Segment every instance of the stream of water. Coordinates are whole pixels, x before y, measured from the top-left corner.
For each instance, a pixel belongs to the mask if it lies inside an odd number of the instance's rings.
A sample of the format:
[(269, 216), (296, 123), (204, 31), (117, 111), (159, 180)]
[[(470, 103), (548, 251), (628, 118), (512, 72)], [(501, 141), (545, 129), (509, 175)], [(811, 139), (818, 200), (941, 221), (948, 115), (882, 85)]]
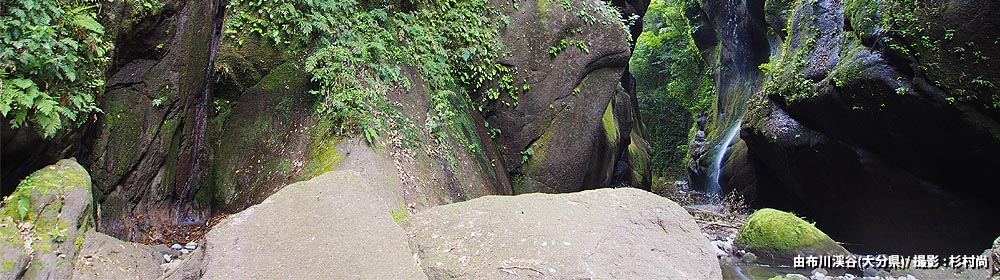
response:
[(706, 189), (706, 193), (709, 194), (711, 199), (716, 199), (722, 190), (720, 180), (723, 162), (731, 144), (734, 140), (740, 129), (741, 121), (737, 121), (727, 129), (720, 142), (713, 150), (712, 155), (712, 160), (708, 170), (708, 178)]
[(761, 36), (747, 17), (751, 16), (750, 9), (746, 0), (721, 0), (726, 2), (707, 12), (717, 15), (715, 21), (719, 23), (716, 31), (719, 35), (721, 49), (719, 53), (718, 69), (716, 73), (717, 109), (715, 119), (715, 127), (720, 133), (714, 142), (714, 146), (702, 156), (703, 171), (699, 175), (701, 179), (698, 188), (704, 190), (707, 195), (715, 200), (722, 195), (724, 188), (719, 182), (727, 152), (739, 133), (742, 116), (746, 110), (746, 102), (758, 88), (760, 76), (758, 66), (762, 55), (755, 52), (755, 43), (762, 40)]

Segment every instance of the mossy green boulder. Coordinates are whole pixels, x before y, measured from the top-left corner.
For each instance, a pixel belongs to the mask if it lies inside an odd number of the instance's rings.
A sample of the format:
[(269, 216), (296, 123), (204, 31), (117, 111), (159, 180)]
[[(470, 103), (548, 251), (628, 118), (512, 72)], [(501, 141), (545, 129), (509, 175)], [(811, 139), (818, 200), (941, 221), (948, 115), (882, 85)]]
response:
[(759, 210), (752, 214), (741, 229), (736, 241), (738, 245), (748, 251), (758, 255), (764, 261), (791, 265), (789, 261), (798, 255), (806, 256), (811, 255), (817, 256), (822, 255), (845, 255), (850, 254), (847, 250), (813, 225), (793, 214), (769, 208)]
[(83, 240), (83, 234), (91, 225), (92, 209), (91, 178), (85, 169), (74, 159), (65, 159), (36, 171), (21, 182), (13, 193), (4, 199), (0, 211), (0, 255), (3, 265), (0, 271), (0, 279), (66, 279), (72, 275), (73, 261)]

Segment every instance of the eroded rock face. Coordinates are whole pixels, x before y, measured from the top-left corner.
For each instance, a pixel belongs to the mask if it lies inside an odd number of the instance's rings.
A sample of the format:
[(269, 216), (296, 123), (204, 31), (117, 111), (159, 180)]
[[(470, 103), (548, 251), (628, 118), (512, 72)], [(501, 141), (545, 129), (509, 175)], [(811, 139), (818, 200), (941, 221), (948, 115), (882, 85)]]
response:
[[(1000, 169), (1000, 124), (996, 108), (988, 107), (989, 96), (971, 99), (956, 97), (956, 90), (968, 90), (973, 96), (978, 87), (965, 88), (940, 75), (948, 73), (956, 77), (966, 73), (980, 74), (983, 80), (995, 80), (993, 64), (955, 57), (944, 50), (969, 41), (983, 54), (1000, 55), (995, 44), (979, 45), (981, 38), (997, 38), (996, 20), (985, 16), (956, 20), (975, 6), (987, 13), (996, 13), (999, 6), (974, 2), (941, 6), (927, 35), (937, 39), (941, 53), (916, 47), (920, 57), (905, 55), (885, 44), (875, 44), (879, 29), (871, 26), (870, 14), (865, 13), (865, 1), (802, 1), (789, 12), (791, 20), (781, 63), (771, 62), (773, 84), (752, 100), (750, 110), (744, 118), (741, 138), (746, 141), (747, 155), (730, 158), (729, 165), (745, 168), (727, 168), (728, 187), (738, 190), (752, 189), (757, 206), (776, 205), (814, 219), (824, 231), (838, 241), (858, 245), (848, 247), (854, 252), (963, 254), (981, 252), (981, 244), (987, 243), (1000, 233), (1000, 224), (986, 223), (1000, 208), (988, 199), (999, 194), (991, 174)], [(956, 34), (953, 39), (944, 39), (947, 28)], [(762, 194), (782, 194), (775, 197)]]
[(528, 194), (516, 196), (488, 196), (469, 201), (441, 206), (414, 215), (401, 222), (409, 235), (410, 247), (419, 258), (424, 271), (430, 279), (470, 278), (475, 279), (515, 279), (519, 277), (561, 279), (721, 279), (722, 275), (713, 247), (701, 233), (691, 216), (676, 203), (648, 192), (630, 188), (592, 190), (569, 194)]
[[(303, 71), (296, 50), (282, 50), (266, 42), (251, 41), (246, 45), (228, 44), (227, 38), (218, 38), (219, 21), (224, 18), (222, 2), (169, 1), (163, 9), (140, 20), (132, 30), (118, 36), (119, 45), (102, 105), (105, 114), (88, 136), (84, 151), (86, 165), (94, 170), (96, 197), (102, 206), (100, 231), (125, 240), (156, 239), (150, 233), (162, 227), (197, 223), (214, 214), (239, 211), (257, 203), (289, 183), (331, 171), (346, 154), (338, 148), (338, 128), (311, 110), (314, 97), (307, 92), (316, 86)], [(567, 11), (558, 3), (543, 4), (551, 13), (524, 6), (514, 13), (534, 12), (512, 25), (531, 27), (544, 41), (514, 39), (526, 29), (509, 28), (504, 36), (520, 48), (509, 64), (525, 70), (516, 77), (537, 87), (533, 96), (522, 99), (516, 111), (484, 116), (458, 95), (449, 99), (460, 112), (455, 127), (442, 128), (454, 132), (440, 141), (421, 127), (413, 127), (420, 150), (401, 147), (402, 131), (387, 131), (372, 144), (386, 149), (380, 161), (391, 162), (400, 180), (411, 189), (405, 202), (410, 209), (421, 209), (487, 195), (512, 193), (509, 170), (533, 170), (533, 186), (550, 191), (568, 191), (612, 185), (648, 186), (648, 149), (638, 125), (635, 97), (619, 84), (629, 54), (628, 33), (604, 1), (585, 1), (571, 4), (575, 8)], [(432, 110), (430, 95), (421, 85), (406, 89), (391, 89), (388, 98), (401, 105), (402, 122), (423, 125)], [(492, 143), (486, 119), (508, 118), (512, 126), (500, 127), (501, 135), (522, 135), (508, 139), (521, 147)], [(548, 130), (554, 145), (538, 143), (533, 161), (522, 162), (522, 151)], [(402, 72), (415, 85), (426, 84), (413, 68), (401, 64)], [(628, 11), (642, 13), (646, 4), (642, 1), (624, 1)], [(551, 55), (549, 47), (579, 36), (583, 45), (570, 43)], [(567, 99), (560, 106), (556, 108), (554, 99)], [(531, 163), (531, 168), (521, 168), (521, 163)], [(510, 8), (507, 2), (497, 7)]]
[(67, 279), (72, 275), (73, 262), (87, 230), (93, 227), (93, 208), (91, 192), (91, 180), (86, 170), (73, 159), (65, 159), (34, 172), (19, 184), (15, 192), (5, 199), (0, 220), (0, 254), (4, 266), (0, 270), (0, 277), (7, 279)]
[(143, 18), (129, 33), (121, 34), (117, 40), (116, 53), (101, 106), (104, 112), (95, 131), (86, 162), (94, 177), (96, 198), (101, 206), (100, 231), (125, 240), (137, 240), (152, 225), (202, 221), (208, 214), (207, 205), (195, 203), (194, 197), (199, 187), (199, 180), (204, 171), (205, 145), (204, 133), (207, 126), (207, 112), (211, 94), (209, 85), (213, 59), (224, 8), (224, 0), (209, 1), (167, 1), (159, 13)]
[[(500, 60), (503, 64), (516, 67), (515, 81), (519, 85), (527, 84), (530, 89), (518, 97), (515, 107), (497, 103), (486, 116), (491, 125), (501, 130), (499, 141), (503, 157), (512, 176), (516, 193), (533, 192), (567, 192), (623, 184), (646, 188), (649, 184), (649, 167), (641, 162), (648, 156), (648, 146), (644, 140), (632, 138), (643, 134), (635, 125), (638, 119), (634, 96), (629, 90), (634, 86), (620, 84), (630, 56), (630, 33), (619, 22), (618, 15), (603, 1), (584, 0), (576, 1), (525, 1), (512, 8), (508, 3), (497, 4), (510, 18), (510, 23), (500, 35), (511, 53)], [(627, 3), (627, 12), (644, 12), (647, 2)]]

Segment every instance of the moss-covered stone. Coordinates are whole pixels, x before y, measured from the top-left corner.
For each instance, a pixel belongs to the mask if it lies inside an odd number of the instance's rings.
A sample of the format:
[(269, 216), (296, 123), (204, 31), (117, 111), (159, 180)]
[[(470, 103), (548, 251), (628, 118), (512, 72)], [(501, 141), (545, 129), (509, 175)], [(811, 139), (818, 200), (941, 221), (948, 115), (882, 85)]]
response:
[(309, 179), (327, 172), (332, 171), (337, 164), (344, 159), (344, 155), (337, 150), (336, 145), (341, 138), (329, 136), (329, 132), (325, 129), (332, 125), (328, 122), (321, 122), (314, 130), (311, 144), (308, 153), (308, 160), (300, 178), (304, 180)]
[(752, 214), (741, 229), (737, 239), (737, 244), (767, 260), (779, 262), (789, 260), (797, 255), (845, 255), (850, 254), (847, 250), (813, 225), (793, 214), (769, 208), (759, 210)]
[[(90, 176), (84, 168), (73, 159), (66, 159), (38, 170), (22, 181), (14, 192), (4, 200), (3, 207), (0, 211), (4, 217), (0, 224), (0, 237), (3, 241), (0, 245), (0, 255), (4, 258), (2, 278), (11, 278), (22, 274), (26, 278), (46, 277), (69, 278), (73, 264), (59, 258), (73, 259), (79, 247), (76, 243), (66, 241), (79, 239), (90, 226), (89, 216), (92, 212), (92, 200)], [(30, 246), (24, 245), (25, 240), (30, 240)]]
[(613, 107), (613, 103), (610, 101), (602, 117), (602, 122), (605, 132), (606, 138), (608, 142), (613, 144), (619, 137), (619, 130), (617, 122), (615, 118), (615, 113)]

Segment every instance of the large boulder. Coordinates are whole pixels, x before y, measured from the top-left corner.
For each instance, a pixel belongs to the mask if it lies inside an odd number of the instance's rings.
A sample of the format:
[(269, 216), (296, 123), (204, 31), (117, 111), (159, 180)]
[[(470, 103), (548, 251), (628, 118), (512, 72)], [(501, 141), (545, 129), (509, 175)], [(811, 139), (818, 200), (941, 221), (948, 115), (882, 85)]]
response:
[(86, 170), (73, 159), (66, 159), (36, 171), (21, 182), (13, 193), (4, 199), (0, 224), (0, 255), (3, 264), (0, 275), (4, 279), (66, 279), (72, 275), (73, 262), (84, 239), (84, 233), (93, 226), (93, 209), (90, 177)]
[[(989, 199), (1000, 195), (992, 174), (1000, 168), (1000, 99), (996, 92), (997, 66), (981, 59), (1000, 55), (1000, 48), (985, 38), (997, 38), (997, 19), (972, 15), (997, 13), (1000, 6), (976, 0), (938, 6), (926, 3), (902, 10), (895, 1), (798, 1), (789, 7), (787, 33), (780, 55), (768, 64), (770, 80), (752, 101), (750, 111), (744, 116), (741, 137), (748, 147), (745, 155), (730, 159), (729, 164), (748, 168), (727, 168), (728, 188), (758, 194), (751, 199), (759, 207), (777, 205), (815, 220), (824, 231), (856, 253), (941, 254), (972, 254), (1000, 234), (1000, 223), (986, 223), (1000, 206)], [(931, 28), (907, 26), (886, 27), (879, 16), (901, 16), (914, 15)]]
[[(629, 61), (631, 36), (619, 18), (619, 13), (608, 2), (595, 0), (575, 0), (571, 1), (524, 1), (512, 6), (506, 1), (493, 1), (511, 20), (500, 35), (509, 52), (500, 58), (500, 62), (517, 70), (513, 76), (514, 86), (527, 89), (514, 100), (506, 96), (487, 110), (485, 115), (490, 124), (501, 131), (498, 141), (516, 193), (537, 192), (568, 192), (624, 184), (645, 188), (649, 186), (648, 146), (641, 138), (642, 132), (632, 133), (638, 121), (633, 85), (620, 83)], [(640, 13), (646, 9), (644, 1), (613, 1), (626, 7), (626, 12)]]
[(176, 279), (290, 278), (367, 279), (426, 279), (408, 248), (404, 231), (394, 221), (406, 216), (402, 193), (385, 187), (397, 178), (376, 176), (351, 170), (337, 170), (306, 181), (288, 185), (261, 203), (229, 217), (211, 230), (195, 254), (166, 277)]
[(846, 256), (850, 254), (846, 249), (814, 226), (796, 215), (778, 210), (766, 208), (755, 211), (748, 219), (740, 231), (736, 241), (739, 246), (763, 258), (776, 264), (788, 264), (797, 256), (826, 256), (839, 255)]
[(556, 279), (722, 279), (721, 271), (713, 249), (690, 215), (676, 203), (648, 192), (630, 188), (592, 190), (570, 194), (528, 194), (516, 196), (488, 196), (464, 202), (441, 206), (414, 215), (401, 222), (410, 237), (410, 247), (419, 259), (424, 272), (432, 279), (470, 278), (479, 279), (551, 278)]

